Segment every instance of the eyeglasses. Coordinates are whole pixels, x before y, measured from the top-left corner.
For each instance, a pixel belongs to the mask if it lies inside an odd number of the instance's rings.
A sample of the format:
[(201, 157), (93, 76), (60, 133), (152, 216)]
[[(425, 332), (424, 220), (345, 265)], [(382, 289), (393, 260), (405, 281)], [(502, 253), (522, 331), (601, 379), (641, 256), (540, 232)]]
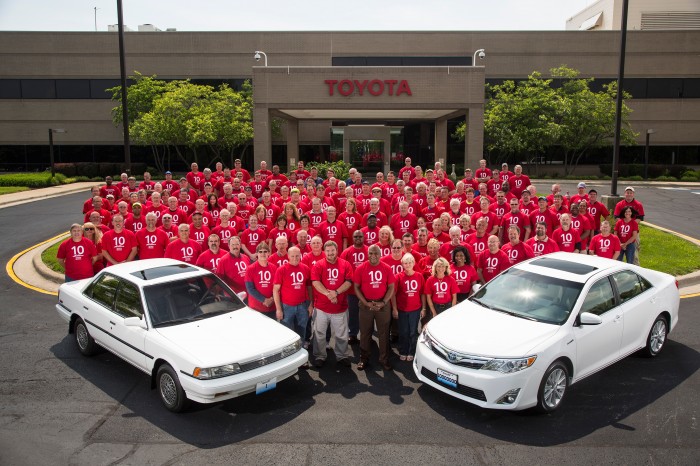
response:
[(94, 231), (95, 229), (96, 228), (87, 227), (83, 229), (85, 230), (83, 231)]
[(393, 247), (390, 249), (395, 250), (399, 250), (403, 248), (401, 247)]

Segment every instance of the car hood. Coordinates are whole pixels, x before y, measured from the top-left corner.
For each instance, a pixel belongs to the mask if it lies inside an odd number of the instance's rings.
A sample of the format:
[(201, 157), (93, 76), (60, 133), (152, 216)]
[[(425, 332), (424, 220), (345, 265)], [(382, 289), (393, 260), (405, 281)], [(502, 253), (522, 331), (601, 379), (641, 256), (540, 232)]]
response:
[(533, 321), (486, 309), (474, 303), (467, 301), (444, 312), (430, 321), (427, 328), (429, 333), (434, 340), (449, 349), (462, 353), (491, 357), (517, 357), (528, 356), (536, 346), (554, 335), (560, 330), (561, 326)]
[(184, 324), (158, 328), (155, 329), (159, 334), (180, 349), (180, 354), (200, 367), (211, 367), (234, 362), (241, 363), (279, 352), (282, 348), (294, 342), (299, 338), (297, 334), (279, 323), (250, 309), (244, 309), (222, 315)]

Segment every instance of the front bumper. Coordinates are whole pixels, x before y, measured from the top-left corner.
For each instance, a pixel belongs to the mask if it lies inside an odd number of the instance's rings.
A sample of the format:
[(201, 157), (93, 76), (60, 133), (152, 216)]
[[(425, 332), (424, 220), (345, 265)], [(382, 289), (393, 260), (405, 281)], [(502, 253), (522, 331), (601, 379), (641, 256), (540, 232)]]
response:
[[(420, 381), (456, 398), (484, 408), (506, 410), (520, 410), (532, 407), (537, 404), (537, 393), (543, 375), (542, 371), (533, 366), (518, 372), (507, 374), (488, 370), (472, 369), (453, 364), (438, 356), (424, 343), (419, 340), (413, 365), (414, 372)], [(456, 387), (449, 386), (437, 379), (438, 369), (457, 375)], [(519, 389), (514, 401), (510, 403), (498, 403), (510, 391)]]
[(300, 366), (308, 361), (308, 354), (306, 350), (302, 349), (292, 355), (271, 364), (243, 373), (211, 380), (200, 380), (182, 372), (178, 374), (182, 386), (188, 399), (201, 403), (213, 403), (233, 398), (256, 391), (256, 384), (267, 382), (274, 378), (279, 382), (295, 374)]

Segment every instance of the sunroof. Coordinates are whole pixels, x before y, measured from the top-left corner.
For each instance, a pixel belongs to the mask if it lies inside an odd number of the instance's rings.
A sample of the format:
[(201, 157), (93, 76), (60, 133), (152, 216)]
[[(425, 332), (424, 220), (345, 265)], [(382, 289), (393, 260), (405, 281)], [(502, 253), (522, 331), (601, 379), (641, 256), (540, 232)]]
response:
[(598, 269), (592, 266), (575, 262), (559, 260), (551, 258), (543, 257), (534, 261), (530, 262), (530, 264), (575, 274), (580, 275), (586, 275)]
[(184, 264), (171, 265), (152, 268), (131, 273), (131, 275), (143, 280), (151, 280), (172, 275), (190, 272), (197, 270), (193, 267), (183, 263)]

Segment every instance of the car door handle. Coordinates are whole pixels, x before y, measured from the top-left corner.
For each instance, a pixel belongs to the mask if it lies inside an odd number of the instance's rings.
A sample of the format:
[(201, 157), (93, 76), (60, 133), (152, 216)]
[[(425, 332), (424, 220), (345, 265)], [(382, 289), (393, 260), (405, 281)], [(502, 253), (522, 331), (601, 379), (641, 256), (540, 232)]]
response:
[(112, 325), (116, 325), (116, 323), (112, 321), (110, 321), (111, 326)]
[(617, 321), (619, 321), (621, 317), (621, 315), (616, 315), (614, 320)]
[(89, 310), (87, 306), (83, 306), (84, 311), (85, 310)]

